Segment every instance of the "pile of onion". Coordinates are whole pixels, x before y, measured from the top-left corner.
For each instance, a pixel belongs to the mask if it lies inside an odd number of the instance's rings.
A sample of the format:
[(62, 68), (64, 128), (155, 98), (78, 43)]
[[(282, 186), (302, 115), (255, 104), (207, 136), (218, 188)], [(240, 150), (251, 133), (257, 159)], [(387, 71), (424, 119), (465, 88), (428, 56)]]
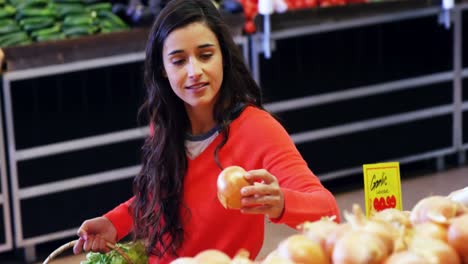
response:
[[(316, 242), (322, 247), (325, 252), (327, 251), (327, 246), (326, 244), (327, 238), (331, 236), (339, 226), (335, 221), (334, 223), (334, 218), (323, 217), (321, 220), (312, 222), (305, 222), (297, 227), (305, 236), (311, 240)], [(327, 255), (330, 256), (330, 254)]]
[(278, 245), (277, 252), (278, 257), (281, 258), (286, 259), (294, 263), (309, 264), (330, 264), (329, 260), (320, 244), (314, 241), (309, 239), (305, 236), (301, 234), (296, 234), (291, 236), (290, 236), (284, 240)]
[(413, 208), (410, 215), (410, 220), (412, 223), (414, 225), (426, 222), (434, 222), (442, 224), (448, 224), (450, 219), (463, 214), (468, 213), (468, 209), (461, 204), (452, 200), (447, 197), (443, 196), (430, 196), (419, 201)]
[[(175, 260), (170, 264), (252, 264), (256, 263), (267, 264), (404, 264), (468, 264), (468, 208), (445, 197), (437, 196), (432, 196), (423, 199), (409, 212), (403, 212), (393, 209), (387, 209), (375, 214), (369, 219), (364, 214), (358, 205), (354, 205), (351, 213), (345, 212), (346, 223), (337, 224), (332, 219), (326, 218), (313, 222), (305, 222), (298, 226), (299, 233), (290, 236), (281, 241), (276, 249), (269, 254), (262, 262), (255, 262), (249, 259), (249, 252), (242, 250), (232, 259), (221, 251), (215, 250), (205, 250), (193, 257), (185, 257)], [(240, 208), (240, 189), (251, 184), (244, 178), (246, 172), (242, 168), (234, 166), (225, 169), (218, 177), (218, 197), (225, 208)]]
[(371, 220), (366, 219), (359, 205), (355, 204), (353, 207), (353, 215), (345, 211), (345, 217), (352, 229), (343, 234), (337, 239), (332, 252), (332, 260), (334, 264), (351, 264), (355, 263), (368, 264), (380, 264), (393, 252), (394, 246), (394, 242), (397, 236), (397, 232), (391, 224), (383, 221)]
[(402, 211), (394, 208), (388, 208), (374, 214), (372, 217), (373, 220), (382, 221), (387, 222), (391, 224), (397, 229), (404, 227), (408, 228), (411, 227), (410, 216), (410, 212), (406, 211)]
[(242, 167), (236, 166), (229, 166), (222, 170), (217, 179), (217, 196), (224, 208), (229, 209), (239, 209), (242, 207), (241, 200), (241, 189), (246, 186), (251, 185), (251, 183), (246, 180), (244, 176), (246, 172)]

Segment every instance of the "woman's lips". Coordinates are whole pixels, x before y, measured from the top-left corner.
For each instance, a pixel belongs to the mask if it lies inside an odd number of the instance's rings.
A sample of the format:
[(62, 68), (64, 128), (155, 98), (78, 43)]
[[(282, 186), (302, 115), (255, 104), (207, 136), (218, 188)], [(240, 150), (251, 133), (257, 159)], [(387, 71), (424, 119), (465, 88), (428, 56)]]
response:
[(186, 87), (186, 89), (198, 89), (203, 87), (209, 84), (206, 82), (202, 82), (204, 83), (197, 83)]

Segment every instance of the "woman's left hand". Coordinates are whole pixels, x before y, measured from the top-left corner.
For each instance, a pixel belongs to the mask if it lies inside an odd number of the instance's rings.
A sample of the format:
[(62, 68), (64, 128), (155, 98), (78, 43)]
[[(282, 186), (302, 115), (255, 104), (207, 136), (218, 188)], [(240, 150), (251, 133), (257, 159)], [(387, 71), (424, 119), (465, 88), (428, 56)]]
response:
[(241, 189), (242, 201), (241, 199), (242, 205), (241, 212), (248, 214), (265, 214), (272, 218), (278, 218), (282, 215), (284, 208), (284, 198), (283, 193), (279, 185), (276, 177), (264, 169), (254, 170), (248, 171), (245, 177), (249, 182), (254, 182), (254, 185), (246, 186)]

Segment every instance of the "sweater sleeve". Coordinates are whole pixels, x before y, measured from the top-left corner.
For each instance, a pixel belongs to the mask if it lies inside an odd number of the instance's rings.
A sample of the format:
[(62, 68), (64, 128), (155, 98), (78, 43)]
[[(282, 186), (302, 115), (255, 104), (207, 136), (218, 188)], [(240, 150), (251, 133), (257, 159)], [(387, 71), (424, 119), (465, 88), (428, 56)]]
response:
[(254, 138), (250, 144), (255, 144), (254, 152), (262, 157), (263, 162), (262, 166), (277, 178), (283, 193), (285, 204), (283, 213), (279, 218), (270, 220), (276, 223), (284, 223), (294, 228), (305, 221), (315, 221), (325, 216), (336, 217), (336, 221), (340, 222), (340, 215), (338, 206), (334, 197), (321, 183), (319, 179), (309, 168), (306, 162), (301, 155), (287, 132), (280, 123), (267, 113), (251, 121), (247, 127), (257, 132), (251, 134)]
[(129, 210), (131, 204), (134, 198), (133, 197), (126, 201), (127, 202), (122, 203), (104, 215), (108, 219), (109, 219), (116, 229), (117, 231), (117, 241), (118, 241), (125, 237), (132, 230), (133, 226), (133, 221), (132, 216)]

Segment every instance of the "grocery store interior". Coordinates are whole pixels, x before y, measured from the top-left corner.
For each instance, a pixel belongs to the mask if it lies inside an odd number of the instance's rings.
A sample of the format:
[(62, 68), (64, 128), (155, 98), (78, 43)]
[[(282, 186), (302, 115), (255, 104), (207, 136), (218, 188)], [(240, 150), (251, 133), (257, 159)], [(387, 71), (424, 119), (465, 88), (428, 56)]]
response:
[[(363, 165), (384, 162), (399, 162), (403, 210), (410, 210), (419, 200), (432, 195), (445, 195), (468, 186), (468, 92), (468, 51), (462, 51), (467, 42), (468, 0), (274, 0), (283, 3), (269, 14), (259, 14), (255, 0), (215, 0), (264, 96), (265, 108), (274, 114), (286, 129), (311, 169), (335, 196), (342, 213), (356, 203), (365, 209)], [(40, 263), (57, 247), (76, 238), (76, 231), (84, 220), (103, 214), (131, 196), (132, 179), (140, 170), (141, 146), (150, 129), (136, 116), (144, 97), (143, 72), (146, 39), (152, 22), (167, 0), (0, 0), (0, 47), (3, 52), (0, 110), (0, 264)], [(298, 230), (267, 222), (264, 246), (258, 258), (263, 258), (285, 238)], [(86, 255), (75, 256), (68, 250), (51, 263), (79, 263)]]

